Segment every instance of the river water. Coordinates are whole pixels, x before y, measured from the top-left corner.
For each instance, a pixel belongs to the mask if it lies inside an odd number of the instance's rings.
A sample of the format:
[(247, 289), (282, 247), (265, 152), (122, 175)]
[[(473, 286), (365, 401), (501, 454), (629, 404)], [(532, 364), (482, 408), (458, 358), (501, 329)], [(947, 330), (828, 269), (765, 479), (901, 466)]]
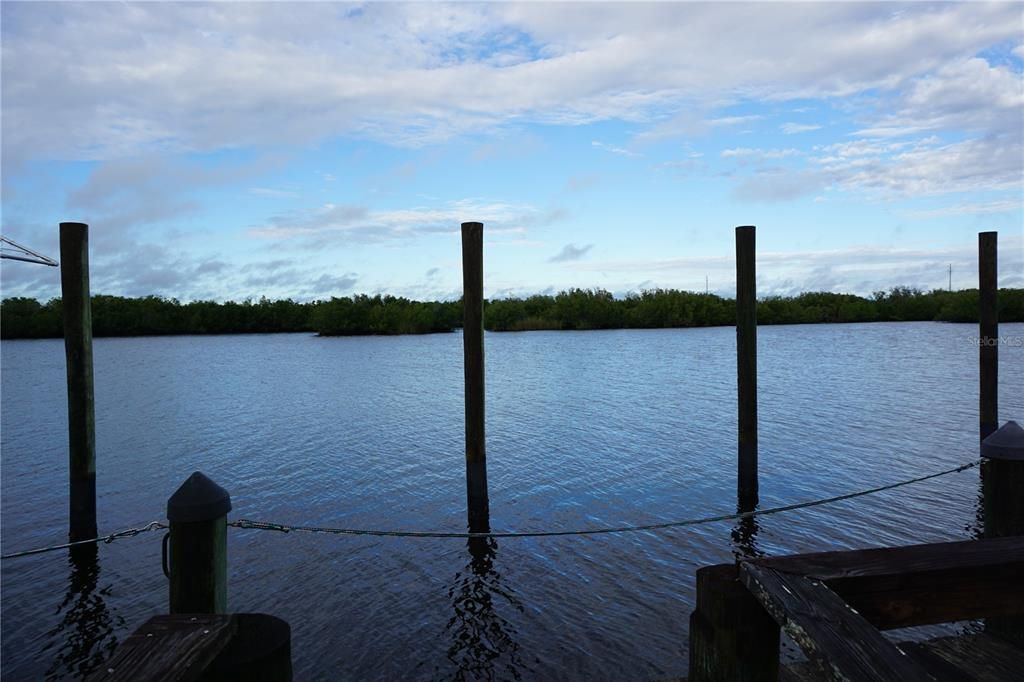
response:
[[(465, 540), (338, 536), (229, 529), (229, 610), (270, 612), (291, 622), (295, 679), (655, 679), (686, 674), (688, 618), (694, 602), (694, 570), (741, 555), (789, 553), (961, 539), (977, 533), (979, 473), (974, 469), (896, 490), (742, 523), (721, 522), (666, 531), (580, 537), (502, 539), (469, 547)], [(293, 334), (95, 340), (98, 514), (101, 534), (164, 519), (166, 499), (191, 472), (201, 470), (232, 493), (231, 516), (291, 524), (391, 530), (465, 530), (461, 335), (328, 338)], [(734, 328), (486, 334), (488, 465), (492, 530), (565, 530), (663, 522), (735, 511), (736, 406)], [(977, 458), (977, 326), (935, 323), (880, 323), (759, 328), (761, 507), (840, 494), (948, 468)], [(74, 679), (99, 664), (114, 646), (144, 620), (167, 609), (167, 583), (160, 569), (159, 531), (100, 545), (94, 561), (72, 562), (65, 550), (2, 562), (2, 669), (4, 679)], [(2, 551), (6, 553), (66, 540), (66, 395), (61, 340), (2, 343)], [(1024, 366), (1024, 324), (1006, 324), (1000, 356), (1000, 419), (1024, 420)]]

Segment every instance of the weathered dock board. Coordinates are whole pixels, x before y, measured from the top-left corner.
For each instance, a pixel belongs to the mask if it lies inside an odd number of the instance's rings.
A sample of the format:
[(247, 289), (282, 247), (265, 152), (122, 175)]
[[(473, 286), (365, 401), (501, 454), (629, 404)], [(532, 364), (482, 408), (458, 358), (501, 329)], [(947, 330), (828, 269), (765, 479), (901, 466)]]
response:
[[(881, 630), (979, 618), (999, 618), (1024, 614), (1024, 536), (759, 559), (699, 569), (697, 607), (691, 618), (690, 682), (738, 680), (868, 680), (910, 682), (917, 680), (990, 680), (1007, 682), (1024, 679), (1024, 652), (1003, 632), (898, 645), (883, 635)], [(810, 660), (805, 664), (779, 667), (777, 645), (780, 628), (793, 638)]]
[(111, 659), (88, 678), (89, 682), (160, 682), (188, 682), (201, 679), (205, 671), (236, 634), (236, 621), (234, 616), (227, 614), (174, 614), (156, 616), (150, 619), (119, 645)]
[(811, 576), (825, 583), (876, 628), (890, 629), (1020, 613), (1024, 599), (1024, 537), (1011, 537), (990, 540), (924, 544), (902, 547), (818, 553), (754, 560), (752, 564), (782, 572)]
[(829, 679), (848, 680), (874, 680), (893, 682), (929, 679), (924, 671), (841, 598), (821, 581), (748, 563), (741, 565), (741, 578), (748, 588), (786, 632)]

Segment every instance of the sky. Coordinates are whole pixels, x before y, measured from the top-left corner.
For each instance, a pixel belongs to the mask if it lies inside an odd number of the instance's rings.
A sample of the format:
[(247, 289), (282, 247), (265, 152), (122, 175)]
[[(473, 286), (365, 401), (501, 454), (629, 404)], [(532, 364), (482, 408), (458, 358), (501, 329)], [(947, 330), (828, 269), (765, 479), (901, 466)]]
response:
[[(977, 232), (999, 231), (1000, 286), (1024, 287), (1024, 5), (1017, 3), (694, 3), (196, 3), (4, 2), (0, 5), (2, 40), (2, 235), (57, 258), (59, 221), (89, 223), (92, 293), (200, 300), (287, 298), (303, 301), (363, 293), (384, 293), (424, 300), (457, 298), (461, 292), (460, 222), (484, 222), (485, 295), (498, 298), (597, 286), (619, 295), (658, 287), (734, 294), (734, 226), (756, 225), (758, 296), (825, 290), (863, 294), (895, 286), (944, 287), (977, 287)], [(2, 296), (59, 296), (58, 269), (3, 260)]]

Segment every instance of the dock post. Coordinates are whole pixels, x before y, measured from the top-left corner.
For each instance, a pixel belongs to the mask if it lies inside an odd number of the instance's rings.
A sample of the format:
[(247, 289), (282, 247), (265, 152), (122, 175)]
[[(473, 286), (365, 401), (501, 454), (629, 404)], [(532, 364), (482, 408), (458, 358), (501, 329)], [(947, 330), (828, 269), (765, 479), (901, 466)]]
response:
[(736, 250), (736, 299), (737, 319), (736, 328), (738, 411), (738, 499), (741, 508), (750, 509), (758, 503), (758, 470), (757, 395), (757, 335), (755, 257), (755, 226), (741, 226), (735, 228)]
[(461, 224), (462, 236), (463, 282), (463, 320), (465, 391), (465, 446), (468, 514), (471, 532), (487, 532), (489, 528), (489, 506), (486, 468), (485, 427), (484, 421), (485, 409), (483, 315), (483, 224), (479, 222), (465, 222)]
[(997, 231), (980, 232), (978, 236), (979, 258), (979, 320), (980, 400), (979, 405), (980, 439), (984, 440), (998, 428), (998, 355), (997, 270)]
[(230, 494), (199, 471), (194, 472), (167, 501), (167, 509), (170, 531), (164, 542), (170, 541), (169, 569), (165, 543), (164, 568), (170, 580), (169, 613), (197, 613), (214, 614), (226, 612), (227, 514), (231, 509)]
[(1014, 421), (1009, 421), (984, 440), (981, 445), (982, 464), (981, 468), (984, 515), (984, 538), (993, 538), (1024, 535), (1024, 429)]
[(69, 447), (69, 537), (72, 542), (97, 537), (95, 462), (95, 429), (91, 307), (89, 278), (88, 225), (74, 222), (62, 222), (59, 227), (62, 306), (67, 378)]
[[(993, 538), (1016, 536), (1024, 536), (1024, 429), (1014, 421), (1009, 421), (984, 440), (981, 445), (982, 466), (981, 471), (983, 498), (984, 531), (983, 538)], [(985, 619), (985, 630), (1024, 648), (1024, 616), (1004, 616)]]
[(750, 592), (738, 579), (738, 566), (733, 563), (699, 568), (696, 574), (697, 593), (695, 609), (690, 618), (689, 669), (688, 678), (689, 682), (777, 682), (779, 673), (780, 627)]

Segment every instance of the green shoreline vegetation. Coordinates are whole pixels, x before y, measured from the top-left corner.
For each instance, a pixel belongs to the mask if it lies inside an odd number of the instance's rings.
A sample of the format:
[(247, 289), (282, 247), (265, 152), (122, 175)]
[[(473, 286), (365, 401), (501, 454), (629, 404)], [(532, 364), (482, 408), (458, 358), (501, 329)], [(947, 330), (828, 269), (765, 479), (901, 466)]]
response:
[[(308, 332), (325, 336), (414, 334), (453, 331), (461, 326), (461, 301), (419, 302), (397, 297), (360, 295), (303, 303), (290, 300), (229, 302), (198, 301), (186, 303), (154, 296), (137, 298), (97, 295), (91, 299), (94, 337), (160, 335)], [(572, 289), (556, 294), (492, 300), (485, 302), (485, 328), (494, 331), (563, 330), (723, 326), (735, 324), (735, 301), (715, 295), (663, 289), (652, 290), (617, 298), (602, 289)], [(815, 291), (790, 297), (770, 296), (758, 300), (758, 322), (765, 325), (891, 321), (977, 322), (978, 290), (926, 291), (906, 287), (898, 287), (866, 297)], [(0, 305), (0, 339), (62, 337), (61, 299), (55, 298), (45, 303), (24, 297), (4, 299)], [(1024, 288), (999, 290), (999, 321), (1024, 322)]]

